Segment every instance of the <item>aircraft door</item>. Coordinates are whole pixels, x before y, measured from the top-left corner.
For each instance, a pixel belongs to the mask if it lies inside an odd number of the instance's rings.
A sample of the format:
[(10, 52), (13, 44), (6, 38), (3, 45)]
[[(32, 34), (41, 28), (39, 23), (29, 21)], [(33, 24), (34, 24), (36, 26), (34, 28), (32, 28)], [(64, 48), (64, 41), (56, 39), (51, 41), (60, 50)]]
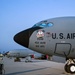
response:
[(55, 52), (53, 53), (57, 54), (62, 55), (67, 55), (68, 56), (71, 50), (71, 44), (69, 43), (56, 43), (55, 48)]

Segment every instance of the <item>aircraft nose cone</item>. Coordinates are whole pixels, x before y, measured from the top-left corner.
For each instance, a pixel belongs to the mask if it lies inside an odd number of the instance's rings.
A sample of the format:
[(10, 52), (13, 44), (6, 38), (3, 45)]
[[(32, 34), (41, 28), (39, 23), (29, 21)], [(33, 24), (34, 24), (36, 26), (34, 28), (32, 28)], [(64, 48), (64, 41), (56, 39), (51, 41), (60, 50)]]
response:
[(19, 33), (14, 36), (14, 41), (23, 46), (27, 47), (28, 49), (29, 41), (29, 31), (27, 30), (25, 30)]
[(40, 27), (33, 27), (31, 28), (30, 28), (19, 33), (14, 36), (14, 41), (23, 46), (28, 48), (29, 44), (29, 39), (32, 34), (35, 30), (40, 29)]

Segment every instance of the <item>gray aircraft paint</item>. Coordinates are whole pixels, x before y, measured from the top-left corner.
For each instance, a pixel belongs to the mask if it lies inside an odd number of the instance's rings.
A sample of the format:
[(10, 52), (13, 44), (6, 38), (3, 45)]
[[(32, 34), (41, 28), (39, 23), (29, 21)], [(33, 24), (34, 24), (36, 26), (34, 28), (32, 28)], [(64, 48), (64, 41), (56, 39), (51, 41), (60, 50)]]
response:
[(34, 58), (41, 58), (43, 54), (29, 50), (30, 49), (21, 50), (23, 49), (17, 49), (19, 50), (15, 49), (17, 50), (12, 50), (8, 52), (6, 56), (9, 57), (17, 57), (21, 58), (24, 57), (24, 58), (28, 56), (34, 55)]
[[(34, 31), (29, 40), (29, 48), (36, 51), (50, 55), (54, 55), (53, 54), (62, 56), (66, 56), (70, 57), (75, 58), (75, 17), (60, 17), (62, 18), (57, 18), (49, 19), (45, 21), (42, 21), (38, 23), (37, 24), (45, 22), (46, 23), (53, 23), (53, 26), (51, 27), (42, 28), (41, 30), (44, 31), (44, 36), (40, 39), (38, 39), (36, 35), (37, 35), (37, 31), (38, 30)], [(49, 31), (50, 35), (48, 38), (47, 34)]]

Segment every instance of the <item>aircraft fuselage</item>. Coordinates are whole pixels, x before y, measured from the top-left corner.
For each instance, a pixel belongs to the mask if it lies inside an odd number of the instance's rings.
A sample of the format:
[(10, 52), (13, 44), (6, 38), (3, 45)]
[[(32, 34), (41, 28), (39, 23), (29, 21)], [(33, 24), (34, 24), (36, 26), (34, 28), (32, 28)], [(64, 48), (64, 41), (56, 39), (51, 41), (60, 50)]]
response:
[(49, 23), (53, 23), (53, 26), (52, 27), (48, 27), (40, 29), (34, 31), (32, 35), (30, 36), (29, 43), (29, 48), (36, 51), (50, 55), (57, 55), (64, 56), (64, 58), (66, 54), (67, 57), (74, 58), (75, 58), (75, 18), (70, 18), (72, 19), (68, 18), (65, 19), (65, 21), (63, 17), (62, 19), (52, 20), (49, 21), (48, 19)]

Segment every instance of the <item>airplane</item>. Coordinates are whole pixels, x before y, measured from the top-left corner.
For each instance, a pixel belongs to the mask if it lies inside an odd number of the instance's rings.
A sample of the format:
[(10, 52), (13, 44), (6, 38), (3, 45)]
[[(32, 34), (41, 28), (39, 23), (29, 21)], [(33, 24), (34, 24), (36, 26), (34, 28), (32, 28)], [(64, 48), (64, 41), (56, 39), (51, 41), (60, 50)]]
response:
[(65, 57), (66, 59), (66, 63), (64, 67), (65, 71), (68, 73), (74, 74), (75, 72), (75, 59), (74, 61), (75, 57), (75, 17), (71, 16), (67, 16), (69, 17), (58, 17), (45, 20), (39, 22), (32, 26), (32, 27), (22, 31), (18, 33), (14, 36), (14, 41), (21, 45), (34, 51), (35, 51), (51, 56), (56, 55), (61, 57)]
[(32, 58), (37, 59), (46, 59), (46, 55), (33, 51), (32, 51), (28, 49), (17, 49), (9, 51), (4, 54), (6, 57), (10, 58), (14, 57), (15, 59), (14, 60), (15, 62), (18, 61), (20, 62), (21, 61), (20, 58), (25, 58), (25, 62), (31, 62), (31, 60)]

